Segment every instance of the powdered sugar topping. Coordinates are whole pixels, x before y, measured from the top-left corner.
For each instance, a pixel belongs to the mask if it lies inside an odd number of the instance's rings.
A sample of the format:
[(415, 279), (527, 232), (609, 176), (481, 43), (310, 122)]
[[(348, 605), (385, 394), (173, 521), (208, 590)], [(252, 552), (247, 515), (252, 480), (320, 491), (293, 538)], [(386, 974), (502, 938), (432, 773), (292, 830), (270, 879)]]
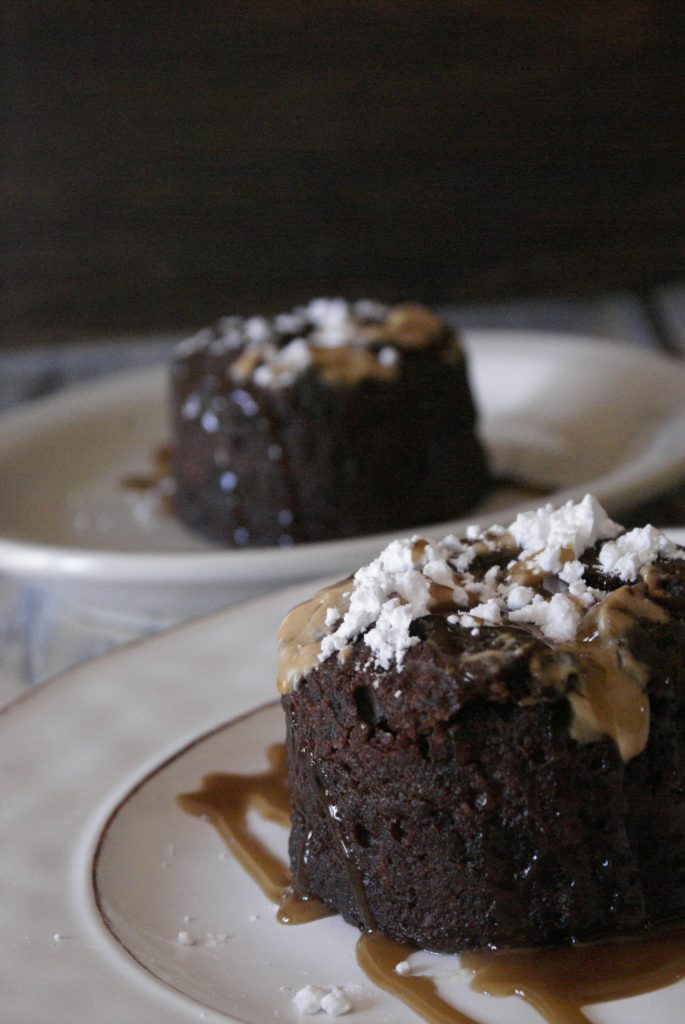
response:
[(594, 496), (586, 495), (581, 502), (575, 504), (570, 501), (557, 510), (550, 503), (534, 511), (519, 514), (508, 530), (522, 550), (519, 558), (529, 560), (531, 568), (535, 566), (547, 572), (557, 573), (562, 567), (564, 553), (570, 551), (576, 558), (599, 540), (614, 537), (621, 532), (621, 527), (612, 521)]
[(289, 386), (313, 365), (329, 379), (360, 379), (370, 376), (386, 380), (398, 374), (404, 348), (422, 347), (439, 338), (450, 338), (450, 346), (458, 348), (458, 344), (442, 322), (420, 306), (409, 304), (392, 307), (367, 299), (350, 302), (341, 298), (317, 298), (290, 311), (273, 316), (223, 317), (214, 328), (207, 328), (177, 345), (176, 352), (180, 358), (204, 352), (216, 357), (229, 359), (226, 374), (239, 386), (250, 382), (260, 388), (279, 389)]
[(375, 661), (380, 667), (388, 668), (393, 661), (401, 664), (408, 649), (419, 641), (410, 634), (411, 621), (428, 613), (430, 597), (428, 578), (416, 568), (412, 552), (412, 541), (395, 540), (375, 560), (356, 572), (349, 600), (349, 606), (336, 630), (322, 639), (320, 661), (344, 649), (352, 638), (367, 630), (365, 641), (373, 652)]
[[(544, 637), (561, 643), (575, 640), (583, 614), (607, 594), (585, 580), (586, 566), (580, 559), (587, 550), (603, 541), (598, 551), (598, 568), (629, 583), (654, 559), (684, 558), (685, 553), (652, 526), (624, 533), (592, 495), (577, 503), (568, 502), (556, 510), (549, 504), (533, 512), (521, 513), (508, 527), (470, 528), (463, 542), (451, 535), (438, 542), (410, 538), (393, 541), (375, 560), (355, 573), (347, 608), (325, 617), (329, 631), (320, 643), (319, 662), (345, 651), (356, 638), (362, 636), (374, 666), (383, 669), (402, 665), (409, 649), (420, 641), (412, 630), (412, 623), (439, 607), (449, 607), (448, 622), (476, 631), (483, 627), (522, 623), (537, 628)], [(474, 573), (469, 570), (476, 558), (495, 561), (485, 572)]]
[[(351, 345), (366, 345), (364, 325), (382, 323), (389, 315), (389, 306), (364, 299), (351, 303), (341, 298), (317, 298), (304, 305), (272, 317), (256, 316), (245, 318), (234, 316), (222, 317), (214, 329), (206, 328), (176, 346), (176, 352), (181, 357), (205, 350), (219, 356), (240, 351), (244, 355), (236, 360), (234, 376), (242, 383), (250, 377), (260, 387), (286, 387), (312, 364), (311, 349), (333, 349)], [(378, 355), (379, 364), (386, 367), (394, 366), (399, 358), (398, 350), (386, 344)]]
[(261, 387), (277, 386), (284, 387), (289, 385), (312, 364), (312, 357), (310, 348), (303, 338), (296, 338), (279, 350), (274, 350), (269, 361), (261, 363), (253, 369), (252, 378), (254, 383)]
[(667, 536), (650, 525), (640, 528), (636, 528), (620, 536), (612, 542), (604, 545), (599, 553), (599, 564), (605, 572), (617, 575), (627, 582), (637, 577), (642, 566), (650, 563), (659, 557), (670, 559), (676, 558), (680, 559), (685, 558), (685, 552), (670, 540)]

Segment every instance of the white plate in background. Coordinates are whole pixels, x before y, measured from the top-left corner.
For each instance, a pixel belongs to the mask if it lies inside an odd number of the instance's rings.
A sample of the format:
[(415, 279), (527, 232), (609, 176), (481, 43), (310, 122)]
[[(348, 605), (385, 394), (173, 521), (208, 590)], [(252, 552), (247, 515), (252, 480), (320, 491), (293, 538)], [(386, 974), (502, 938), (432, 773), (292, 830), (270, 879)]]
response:
[[(272, 908), (226, 853), (212, 828), (176, 809), (176, 794), (196, 788), (205, 770), (259, 769), (264, 745), (281, 735), (277, 708), (239, 718), (275, 696), (274, 635), (285, 610), (311, 592), (310, 583), (219, 613), (83, 665), (31, 692), (0, 713), (0, 773), (3, 779), (3, 824), (0, 857), (4, 923), (0, 933), (2, 1019), (15, 1024), (148, 1024), (240, 1020), (256, 1024), (275, 1019), (295, 1023), (291, 992), (308, 983), (327, 985), (361, 983), (365, 991), (349, 1024), (411, 1024), (419, 1018), (360, 976), (354, 961), (355, 930), (336, 917), (292, 929), (276, 924)], [(589, 1014), (599, 1024), (626, 1024), (645, 1019), (652, 1024), (680, 1024), (685, 982), (676, 985), (635, 999), (598, 1005)], [(535, 1024), (540, 1019), (519, 1000), (480, 998), (456, 981), (448, 987), (455, 1001), (484, 1024)], [(198, 941), (191, 947), (177, 942), (179, 931), (189, 931)], [(106, 926), (94, 894), (94, 874), (102, 908), (110, 918), (113, 932)]]
[[(168, 439), (165, 368), (121, 373), (27, 405), (0, 417), (0, 571), (76, 591), (83, 601), (128, 609), (137, 606), (151, 614), (198, 613), (301, 579), (343, 574), (375, 556), (391, 535), (298, 545), (291, 549), (259, 548), (236, 551), (207, 544), (121, 486), (122, 476), (149, 468), (153, 449)], [(611, 512), (632, 505), (671, 485), (685, 475), (685, 364), (642, 350), (595, 339), (517, 331), (468, 332), (465, 339), (475, 397), (481, 413), (481, 429), (495, 471), (513, 473), (529, 484), (549, 487), (555, 503), (593, 491)], [(426, 527), (434, 536), (462, 529), (471, 521), (507, 521), (531, 501), (510, 490), (497, 492), (487, 505), (458, 520)]]

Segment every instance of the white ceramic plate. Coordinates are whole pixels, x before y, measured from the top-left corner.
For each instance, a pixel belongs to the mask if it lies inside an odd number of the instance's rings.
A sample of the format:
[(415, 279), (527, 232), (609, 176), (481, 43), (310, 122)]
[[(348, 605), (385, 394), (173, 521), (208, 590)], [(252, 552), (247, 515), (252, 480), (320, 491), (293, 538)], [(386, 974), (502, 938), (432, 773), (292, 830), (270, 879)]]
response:
[[(3, 913), (0, 935), (0, 1016), (10, 1024), (159, 1024), (232, 1019), (258, 1024), (275, 1019), (295, 1021), (291, 993), (306, 983), (362, 986), (351, 1021), (367, 1024), (411, 1024), (417, 1017), (368, 983), (354, 964), (355, 930), (335, 917), (293, 929), (277, 925), (271, 907), (234, 863), (211, 828), (176, 809), (176, 794), (196, 788), (202, 774), (210, 770), (258, 770), (266, 744), (282, 735), (279, 709), (250, 712), (274, 697), (273, 637), (284, 611), (311, 591), (310, 583), (215, 615), (80, 666), (9, 706), (0, 716), (0, 769), (3, 785), (0, 873)], [(681, 1022), (685, 983), (635, 999), (599, 1005), (589, 1013), (593, 1021), (616, 1024), (647, 1020), (652, 1024)], [(484, 1024), (532, 1024), (540, 1019), (521, 1002), (475, 996), (461, 982), (448, 979), (442, 991)], [(190, 947), (176, 941), (182, 930), (198, 940)], [(432, 958), (435, 970), (445, 970), (447, 958)], [(270, 838), (283, 849), (284, 834), (270, 832)]]
[[(73, 583), (83, 599), (124, 606), (141, 598), (150, 607), (176, 601), (182, 613), (191, 593), (193, 610), (206, 610), (301, 579), (327, 574), (339, 575), (372, 558), (390, 537), (376, 536), (278, 549), (226, 550), (202, 542), (119, 485), (123, 475), (149, 468), (152, 450), (167, 438), (165, 368), (123, 373), (5, 414), (0, 421), (0, 571), (65, 587)], [(483, 434), (495, 471), (514, 473), (525, 482), (552, 488), (551, 501), (560, 502), (592, 490), (611, 511), (626, 507), (679, 479), (685, 472), (685, 366), (655, 354), (601, 340), (524, 332), (501, 331), (467, 333), (471, 378), (481, 414)], [(519, 492), (499, 492), (484, 510), (475, 510), (462, 520), (430, 527), (435, 535), (458, 530), (470, 521), (508, 520), (526, 503)]]

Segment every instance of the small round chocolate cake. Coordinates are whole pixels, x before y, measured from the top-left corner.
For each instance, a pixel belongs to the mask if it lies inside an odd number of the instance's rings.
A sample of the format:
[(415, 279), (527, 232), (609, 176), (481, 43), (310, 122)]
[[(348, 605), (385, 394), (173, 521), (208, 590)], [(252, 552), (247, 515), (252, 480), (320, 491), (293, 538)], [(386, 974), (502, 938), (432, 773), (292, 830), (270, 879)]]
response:
[(381, 532), (454, 518), (475, 504), (490, 487), (483, 450), (475, 431), (475, 414), (463, 351), (449, 325), (418, 305), (387, 307), (374, 302), (317, 299), (306, 306), (274, 317), (229, 318), (177, 347), (172, 373), (173, 446), (171, 471), (176, 484), (175, 511), (185, 524), (206, 536), (231, 546), (280, 545)]
[(589, 495), (580, 503), (522, 514), (508, 527), (471, 528), (464, 539), (448, 537), (438, 543), (416, 538), (392, 542), (372, 564), (290, 612), (280, 631), (280, 684), (286, 717), (292, 811), (290, 858), (296, 892), (319, 897), (352, 923), (437, 952), (572, 943), (639, 934), (685, 918), (685, 552), (652, 527), (624, 532)]

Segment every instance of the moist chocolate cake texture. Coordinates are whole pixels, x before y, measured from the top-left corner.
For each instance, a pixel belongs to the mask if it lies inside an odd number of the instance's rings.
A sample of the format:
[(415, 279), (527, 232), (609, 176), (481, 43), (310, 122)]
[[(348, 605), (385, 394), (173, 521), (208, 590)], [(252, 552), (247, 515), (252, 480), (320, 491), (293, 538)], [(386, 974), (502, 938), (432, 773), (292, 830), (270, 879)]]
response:
[(315, 895), (356, 925), (438, 952), (573, 943), (636, 935), (685, 919), (685, 551), (650, 526), (625, 533), (589, 495), (582, 502), (521, 514), (509, 527), (470, 528), (464, 540), (449, 536), (438, 543), (416, 537), (391, 543), (372, 564), (293, 610), (281, 626), (279, 684), (286, 716), (292, 815), (290, 858), (296, 892)]
[(231, 546), (282, 545), (393, 530), (454, 518), (476, 503), (490, 487), (484, 452), (475, 431), (476, 415), (463, 351), (450, 326), (422, 307), (408, 304), (390, 308), (375, 302), (318, 299), (291, 312), (273, 317), (227, 318), (177, 347), (172, 370), (174, 508), (183, 523), (208, 537)]

